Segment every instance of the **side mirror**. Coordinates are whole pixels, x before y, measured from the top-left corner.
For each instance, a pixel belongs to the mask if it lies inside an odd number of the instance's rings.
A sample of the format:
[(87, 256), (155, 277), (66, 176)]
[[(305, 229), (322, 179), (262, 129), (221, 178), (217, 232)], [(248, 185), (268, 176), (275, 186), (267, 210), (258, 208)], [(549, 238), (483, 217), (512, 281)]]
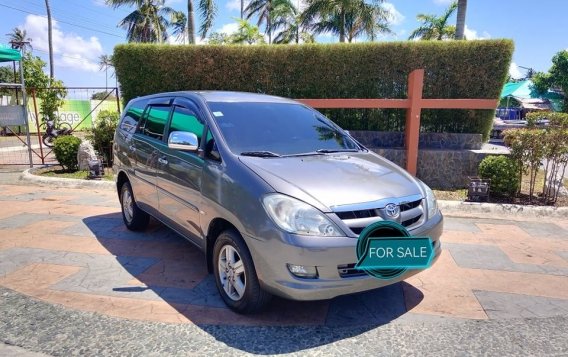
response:
[(199, 143), (197, 137), (194, 133), (181, 131), (176, 131), (169, 134), (168, 143), (168, 147), (171, 149), (175, 149), (185, 151), (197, 151)]

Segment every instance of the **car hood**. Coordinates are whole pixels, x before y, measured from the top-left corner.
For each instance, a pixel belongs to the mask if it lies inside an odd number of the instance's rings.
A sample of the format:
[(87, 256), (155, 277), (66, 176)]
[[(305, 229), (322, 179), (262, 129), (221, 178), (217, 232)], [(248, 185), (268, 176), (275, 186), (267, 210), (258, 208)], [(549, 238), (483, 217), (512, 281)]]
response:
[(326, 212), (332, 211), (339, 206), (370, 202), (388, 198), (396, 198), (419, 194), (423, 195), (420, 187), (412, 176), (393, 163), (373, 153), (338, 153), (333, 154), (292, 157), (268, 158), (250, 157), (240, 156), (239, 160), (252, 170), (264, 180), (278, 192), (292, 196), (311, 204)]

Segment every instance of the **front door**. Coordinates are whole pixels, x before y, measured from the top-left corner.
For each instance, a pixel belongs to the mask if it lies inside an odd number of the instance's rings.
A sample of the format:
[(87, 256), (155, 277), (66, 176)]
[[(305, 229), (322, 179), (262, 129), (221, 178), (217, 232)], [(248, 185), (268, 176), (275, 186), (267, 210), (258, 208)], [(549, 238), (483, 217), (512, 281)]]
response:
[[(200, 227), (201, 183), (204, 160), (197, 152), (188, 152), (175, 149), (169, 149), (166, 144), (158, 157), (157, 176), (158, 195), (160, 206), (160, 213), (166, 217), (189, 237), (195, 240), (198, 245), (202, 244), (201, 240), (204, 235)], [(204, 130), (204, 125), (198, 114), (196, 107), (189, 101), (175, 99), (169, 129), (165, 132), (169, 134), (176, 131), (192, 132), (198, 137), (200, 149), (202, 146), (201, 140)]]

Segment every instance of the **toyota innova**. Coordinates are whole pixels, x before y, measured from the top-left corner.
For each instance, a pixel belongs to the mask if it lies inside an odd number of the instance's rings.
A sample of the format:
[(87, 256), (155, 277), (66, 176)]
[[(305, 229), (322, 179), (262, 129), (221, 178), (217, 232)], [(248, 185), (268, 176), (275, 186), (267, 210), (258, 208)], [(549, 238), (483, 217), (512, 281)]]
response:
[(330, 299), (336, 296), (364, 291), (395, 283), (418, 273), (420, 269), (403, 269), (389, 276), (385, 270), (385, 279), (377, 279), (355, 268), (357, 239), (362, 230), (372, 223), (383, 220), (394, 221), (405, 227), (412, 236), (431, 237), (435, 260), (439, 254), (443, 220), (433, 193), (429, 187), (396, 165), (362, 146), (345, 131), (314, 109), (290, 99), (251, 93), (206, 91), (163, 93), (132, 99), (124, 110), (114, 137), (114, 169), (124, 223), (130, 230), (144, 230), (151, 215), (180, 234), (205, 253), (209, 272), (213, 273), (219, 293), (230, 308), (241, 313), (257, 312), (268, 302), (271, 295), (300, 300)]

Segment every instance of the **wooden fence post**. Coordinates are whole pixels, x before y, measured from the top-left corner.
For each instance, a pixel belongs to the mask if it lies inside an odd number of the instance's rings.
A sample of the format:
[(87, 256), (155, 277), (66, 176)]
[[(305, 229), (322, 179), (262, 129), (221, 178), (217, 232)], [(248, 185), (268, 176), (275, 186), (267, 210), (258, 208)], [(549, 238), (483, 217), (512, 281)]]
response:
[(411, 72), (408, 79), (408, 85), (407, 94), (409, 102), (409, 106), (406, 113), (405, 136), (406, 162), (406, 170), (413, 175), (416, 175), (417, 171), (418, 152), (420, 127), (420, 118), (422, 106), (422, 99), (424, 72), (424, 69), (416, 69)]

